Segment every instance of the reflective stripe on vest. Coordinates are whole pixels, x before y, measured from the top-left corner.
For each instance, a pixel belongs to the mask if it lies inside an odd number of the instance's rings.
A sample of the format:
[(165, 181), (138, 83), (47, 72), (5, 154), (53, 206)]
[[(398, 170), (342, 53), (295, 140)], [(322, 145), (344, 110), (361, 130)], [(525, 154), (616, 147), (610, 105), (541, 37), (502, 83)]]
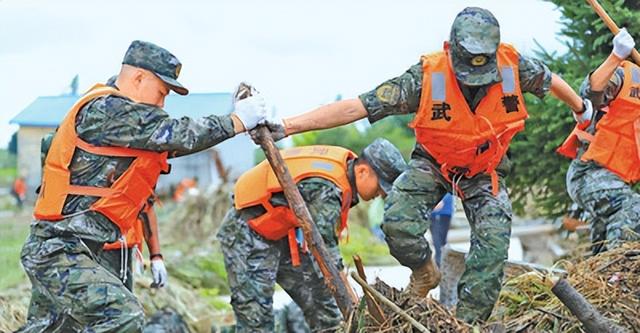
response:
[[(95, 85), (73, 105), (60, 125), (53, 139), (43, 167), (43, 175), (40, 193), (34, 208), (34, 217), (39, 220), (58, 221), (67, 217), (62, 212), (68, 195), (82, 195), (100, 197), (97, 201), (91, 205), (90, 210), (98, 212), (107, 217), (110, 221), (118, 226), (122, 234), (126, 235), (127, 231), (136, 221), (139, 213), (148, 198), (153, 195), (154, 189), (160, 172), (168, 171), (167, 153), (158, 153), (150, 151), (120, 147), (98, 147), (85, 142), (78, 137), (75, 127), (76, 115), (87, 103), (97, 98), (108, 95), (122, 95), (118, 90), (102, 85)], [(70, 166), (76, 149), (81, 149), (91, 154), (110, 157), (134, 157), (133, 161), (126, 171), (107, 188), (70, 184), (71, 175)], [(76, 214), (82, 212), (72, 212)]]
[(440, 165), (444, 177), (449, 179), (450, 175), (457, 174), (472, 177), (480, 173), (491, 174), (494, 194), (497, 194), (497, 176), (495, 169), (503, 158), (513, 137), (524, 128), (524, 121), (528, 116), (520, 87), (518, 71), (519, 56), (514, 48), (506, 44), (500, 44), (497, 53), (497, 65), (500, 70), (502, 81), (489, 87), (486, 95), (472, 112), (460, 89), (447, 52), (440, 52), (422, 57), (424, 79), (420, 104), (415, 118), (410, 125), (415, 131), (417, 140), (424, 148)]

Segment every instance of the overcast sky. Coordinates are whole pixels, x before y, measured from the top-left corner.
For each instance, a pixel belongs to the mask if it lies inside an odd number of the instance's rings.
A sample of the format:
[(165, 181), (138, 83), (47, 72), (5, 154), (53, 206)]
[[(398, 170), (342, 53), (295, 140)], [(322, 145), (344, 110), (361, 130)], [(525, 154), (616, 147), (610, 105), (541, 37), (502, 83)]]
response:
[(118, 71), (124, 53), (132, 40), (141, 39), (153, 42), (168, 49), (178, 57), (183, 64), (180, 81), (193, 92), (232, 91), (240, 80), (246, 80), (254, 84), (277, 109), (280, 116), (295, 114), (333, 100), (338, 93), (348, 99), (371, 89), (386, 79), (396, 76), (418, 61), (420, 55), (441, 49), (443, 41), (447, 39), (453, 17), (466, 6), (482, 6), (492, 11), (501, 23), (502, 41), (512, 43), (525, 55), (536, 49), (534, 38), (546, 49), (564, 51), (562, 44), (558, 39), (560, 13), (552, 4), (538, 0), (450, 0), (446, 1), (416, 0), (381, 1), (377, 0), (267, 1), (178, 1), (0, 0), (0, 147), (5, 146), (16, 127), (7, 123), (38, 96), (58, 95), (64, 92), (74, 75), (79, 74), (81, 91), (98, 82), (103, 82)]

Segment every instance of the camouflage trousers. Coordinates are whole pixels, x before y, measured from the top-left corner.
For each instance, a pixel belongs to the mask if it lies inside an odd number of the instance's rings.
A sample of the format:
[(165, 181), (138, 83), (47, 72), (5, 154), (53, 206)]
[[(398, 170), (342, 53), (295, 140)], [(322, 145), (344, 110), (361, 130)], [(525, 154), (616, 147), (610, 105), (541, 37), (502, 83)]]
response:
[(33, 226), (31, 232), (22, 249), (21, 262), (32, 284), (32, 294), (27, 323), (18, 332), (140, 332), (144, 322), (143, 309), (135, 297), (122, 283), (119, 278), (110, 272), (97, 262), (94, 253), (100, 251), (102, 244), (84, 241), (74, 236), (54, 236), (40, 234)]
[[(227, 214), (217, 236), (221, 243), (231, 294), (231, 302), (236, 318), (236, 332), (274, 332), (273, 296), (276, 282), (282, 287), (302, 310), (306, 321), (312, 332), (333, 332), (343, 319), (334, 299), (324, 284), (323, 276), (310, 253), (300, 252), (301, 265), (293, 267), (287, 238), (276, 241), (267, 240), (248, 227), (247, 218), (232, 208)], [(336, 247), (328, 249), (341, 270), (342, 266), (339, 251)]]
[[(459, 282), (458, 288), (459, 302), (457, 306), (457, 317), (467, 322), (486, 320), (490, 315), (499, 294), (504, 273), (504, 267), (507, 257), (511, 230), (512, 210), (504, 180), (500, 176), (498, 196), (494, 196), (492, 192), (491, 179), (488, 175), (482, 174), (469, 178), (459, 179), (458, 187), (463, 193), (463, 206), (471, 228), (471, 246), (465, 262), (465, 271)], [(431, 250), (424, 235), (430, 226), (430, 213), (446, 192), (451, 191), (451, 185), (442, 175), (438, 167), (426, 159), (415, 158), (410, 161), (408, 169), (399, 176), (385, 201), (385, 210), (382, 228), (391, 253), (401, 264), (410, 268), (421, 267), (431, 256)]]
[(591, 215), (591, 231), (592, 249), (594, 253), (605, 251), (607, 247), (614, 247), (624, 241), (640, 241), (640, 195), (633, 190), (630, 185), (622, 181), (617, 175), (593, 162), (584, 162), (576, 158), (571, 164), (567, 173), (567, 190), (572, 200)]
[[(133, 265), (132, 261), (135, 248), (129, 248), (126, 252), (119, 250), (101, 250), (97, 256), (98, 262), (109, 271), (120, 279), (128, 290), (133, 292), (133, 273), (132, 269)], [(122, 267), (122, 258), (123, 254), (128, 264), (124, 268), (125, 270), (124, 277), (121, 271)]]

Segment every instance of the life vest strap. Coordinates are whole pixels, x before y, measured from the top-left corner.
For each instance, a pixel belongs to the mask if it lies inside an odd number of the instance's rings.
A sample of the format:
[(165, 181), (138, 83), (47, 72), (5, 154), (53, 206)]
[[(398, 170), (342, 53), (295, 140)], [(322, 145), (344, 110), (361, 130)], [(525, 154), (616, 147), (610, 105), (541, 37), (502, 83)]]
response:
[(300, 259), (298, 246), (296, 237), (296, 233), (295, 228), (292, 228), (288, 230), (288, 240), (290, 252), (291, 257), (293, 266), (300, 266)]

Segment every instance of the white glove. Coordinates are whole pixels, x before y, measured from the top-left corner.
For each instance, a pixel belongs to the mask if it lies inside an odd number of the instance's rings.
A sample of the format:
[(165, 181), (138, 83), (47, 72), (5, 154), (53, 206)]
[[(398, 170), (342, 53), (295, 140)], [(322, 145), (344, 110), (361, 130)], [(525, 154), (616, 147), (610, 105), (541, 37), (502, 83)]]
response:
[(151, 269), (153, 280), (152, 287), (161, 288), (168, 285), (168, 274), (166, 268), (162, 259), (159, 258), (151, 260)]
[(626, 28), (622, 28), (619, 32), (613, 39), (613, 52), (618, 58), (622, 59), (626, 59), (631, 53), (635, 46), (635, 42), (632, 36), (627, 32)]
[(583, 104), (584, 112), (578, 114), (574, 112), (573, 111), (573, 116), (576, 121), (580, 124), (584, 124), (592, 119), (593, 111), (593, 107), (591, 101), (588, 99), (583, 99)]
[(259, 94), (257, 94), (241, 100), (236, 101), (234, 105), (234, 113), (243, 124), (247, 131), (253, 129), (259, 123), (264, 122), (267, 112), (264, 98)]

